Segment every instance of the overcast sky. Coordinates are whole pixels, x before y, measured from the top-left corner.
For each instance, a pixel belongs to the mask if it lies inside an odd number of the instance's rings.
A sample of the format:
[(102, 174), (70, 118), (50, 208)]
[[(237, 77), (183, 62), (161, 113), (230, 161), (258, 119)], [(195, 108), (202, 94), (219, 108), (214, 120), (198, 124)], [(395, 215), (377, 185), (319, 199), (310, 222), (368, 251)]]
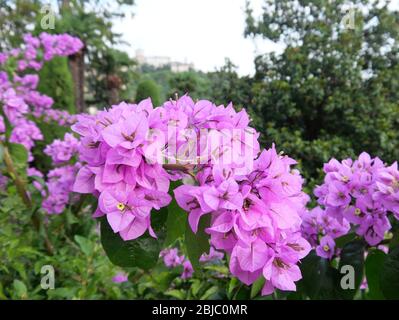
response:
[[(122, 33), (124, 40), (131, 45), (121, 47), (134, 57), (137, 49), (143, 49), (146, 56), (167, 56), (177, 61), (194, 63), (196, 69), (207, 71), (212, 71), (224, 65), (225, 57), (229, 57), (238, 67), (240, 75), (253, 74), (254, 70), (253, 60), (256, 54), (274, 51), (281, 52), (282, 46), (260, 38), (255, 44), (254, 39), (245, 39), (243, 35), (245, 26), (245, 0), (136, 0), (133, 9), (135, 14), (133, 18), (129, 16), (122, 20), (115, 21), (115, 31)], [(263, 0), (251, 0), (251, 5), (254, 10), (255, 15), (259, 15), (262, 11)], [(391, 8), (399, 9), (399, 0), (391, 0)]]
[[(239, 73), (243, 75), (253, 73), (254, 69), (253, 62), (256, 50), (263, 52), (278, 49), (276, 45), (265, 40), (259, 41), (255, 44), (252, 39), (245, 39), (243, 35), (245, 26), (244, 16), (245, 0), (136, 0), (136, 4), (133, 10), (135, 14), (134, 18), (129, 17), (115, 22), (115, 31), (122, 33), (125, 41), (129, 43), (131, 47), (123, 47), (133, 57), (137, 49), (143, 49), (146, 56), (168, 56), (177, 61), (193, 62), (197, 70), (212, 71), (217, 67), (224, 65), (225, 57), (229, 57), (238, 67)], [(256, 11), (260, 12), (262, 0), (251, 0)]]

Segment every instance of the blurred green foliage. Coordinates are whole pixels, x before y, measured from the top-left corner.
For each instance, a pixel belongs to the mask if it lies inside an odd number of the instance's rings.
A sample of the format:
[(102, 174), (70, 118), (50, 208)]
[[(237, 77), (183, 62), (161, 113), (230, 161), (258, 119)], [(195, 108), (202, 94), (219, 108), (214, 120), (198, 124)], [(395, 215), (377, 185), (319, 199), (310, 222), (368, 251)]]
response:
[(73, 81), (68, 65), (68, 60), (64, 57), (54, 57), (52, 60), (45, 62), (43, 68), (39, 72), (40, 81), (38, 87), (38, 91), (48, 96), (52, 97), (54, 101), (53, 108), (65, 110), (72, 114), (76, 113), (74, 94)]
[[(204, 266), (204, 272), (190, 279), (180, 279), (182, 267), (169, 269), (164, 266), (161, 259), (151, 271), (144, 271), (138, 268), (128, 268), (122, 269), (112, 264), (107, 257), (99, 241), (99, 228), (97, 220), (92, 219), (88, 201), (81, 212), (76, 213), (76, 207), (70, 207), (60, 215), (47, 216), (37, 207), (40, 219), (44, 221), (41, 232), (37, 232), (32, 226), (31, 212), (21, 205), (19, 196), (15, 192), (15, 187), (11, 187), (5, 192), (0, 190), (0, 258), (2, 262), (0, 266), (0, 299), (155, 299), (219, 299), (226, 298), (229, 293), (226, 288), (237, 291), (240, 286), (237, 280), (234, 285), (227, 286), (231, 280), (228, 276), (228, 270), (222, 261)], [(45, 290), (41, 288), (42, 266), (51, 265), (55, 271), (55, 288)], [(47, 253), (43, 237), (44, 228), (55, 250), (53, 255)], [(113, 283), (112, 278), (120, 272), (127, 274), (130, 281), (122, 283)], [(29, 190), (34, 194), (34, 189)]]
[(158, 106), (161, 104), (160, 91), (160, 90), (157, 84), (151, 79), (147, 79), (140, 81), (136, 90), (136, 97), (134, 101), (139, 102), (150, 97), (154, 106)]
[[(284, 44), (285, 48), (281, 55), (272, 53), (257, 57), (255, 62), (256, 70), (252, 87), (252, 99), (247, 103), (256, 116), (255, 123), (262, 133), (263, 144), (268, 145), (275, 141), (278, 148), (300, 161), (303, 174), (308, 179), (318, 179), (321, 165), (332, 157), (340, 159), (353, 156), (365, 151), (380, 157), (389, 163), (399, 158), (399, 27), (399, 14), (388, 9), (389, 1), (383, 1), (379, 4), (369, 0), (359, 0), (354, 2), (354, 28), (345, 28), (341, 21), (345, 13), (345, 1), (299, 1), (298, 3), (286, 0), (266, 1), (266, 6), (259, 20), (254, 17), (248, 4), (247, 9), (247, 22), (246, 35), (263, 37)], [(361, 7), (369, 9), (361, 11)]]
[[(39, 209), (40, 218), (46, 221), (42, 228), (46, 228), (55, 249), (54, 255), (50, 255), (46, 252), (41, 232), (37, 232), (32, 226), (31, 213), (22, 206), (20, 199), (10, 188), (7, 193), (0, 193), (0, 258), (2, 262), (0, 269), (0, 299), (102, 299), (133, 298), (135, 293), (130, 284), (117, 285), (112, 282), (112, 278), (118, 270), (110, 263), (98, 241), (98, 236), (96, 232), (96, 224), (89, 214), (78, 218), (69, 211), (61, 215), (45, 217)], [(55, 289), (43, 290), (40, 285), (42, 275), (41, 268), (46, 265), (51, 265), (55, 270)], [(79, 228), (83, 220), (86, 228)]]
[(42, 1), (36, 0), (0, 0), (0, 52), (18, 46), (21, 42), (22, 35), (28, 31), (32, 31), (33, 29), (36, 18), (42, 4)]

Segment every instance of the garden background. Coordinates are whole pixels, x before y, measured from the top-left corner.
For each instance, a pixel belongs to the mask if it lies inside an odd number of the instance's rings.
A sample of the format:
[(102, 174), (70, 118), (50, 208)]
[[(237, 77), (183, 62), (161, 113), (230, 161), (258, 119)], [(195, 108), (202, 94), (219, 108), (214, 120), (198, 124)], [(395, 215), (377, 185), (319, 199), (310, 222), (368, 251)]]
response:
[[(83, 48), (70, 56), (58, 56), (44, 63), (39, 75), (38, 91), (54, 100), (53, 108), (73, 114), (85, 112), (91, 113), (122, 101), (136, 103), (150, 96), (154, 106), (188, 93), (193, 99), (208, 99), (217, 105), (232, 102), (236, 110), (246, 109), (252, 120), (252, 124), (260, 133), (261, 147), (270, 148), (274, 142), (278, 149), (298, 161), (297, 167), (305, 180), (304, 191), (312, 196), (315, 186), (324, 182), (323, 164), (332, 159), (356, 158), (363, 150), (389, 164), (399, 159), (399, 13), (391, 7), (393, 1), (356, 0), (348, 7), (347, 1), (292, 1), (284, 0), (266, 1), (261, 15), (254, 16), (250, 0), (243, 8), (246, 26), (242, 36), (259, 41), (272, 41), (283, 46), (281, 53), (259, 54), (254, 60), (255, 74), (242, 76), (237, 71), (237, 66), (226, 57), (225, 65), (211, 72), (205, 72), (189, 67), (183, 71), (174, 69), (170, 63), (158, 66), (138, 61), (120, 48), (124, 36), (115, 32), (114, 22), (127, 14), (141, 15), (133, 0), (99, 1), (62, 0), (50, 3), (54, 12), (54, 28), (43, 30), (43, 22), (51, 23), (45, 1), (0, 0), (0, 53), (20, 46), (26, 33), (37, 36), (44, 31), (51, 34), (67, 33), (83, 41)], [(38, 207), (33, 211), (22, 204), (16, 186), (0, 190), (0, 299), (206, 299), (337, 298), (337, 294), (318, 279), (319, 288), (292, 293), (280, 292), (262, 298), (259, 293), (262, 284), (246, 286), (229, 273), (227, 261), (220, 259), (204, 263), (203, 270), (188, 277), (180, 277), (185, 265), (169, 267), (160, 259), (157, 265), (149, 270), (138, 267), (122, 268), (114, 265), (105, 254), (100, 241), (98, 223), (91, 217), (94, 198), (84, 196), (77, 202), (67, 205), (61, 214), (49, 215)], [(70, 126), (34, 119), (44, 138), (37, 141), (31, 151), (34, 159), (29, 165), (38, 169), (45, 175), (54, 168), (50, 157), (42, 150), (56, 139), (63, 139)], [(55, 268), (55, 289), (46, 290), (41, 287), (41, 268), (49, 264)], [(382, 298), (381, 294), (359, 289), (350, 298)], [(177, 33), (170, 38), (170, 45), (185, 45)], [(343, 24), (343, 16), (354, 11), (354, 20)], [(1, 164), (2, 176), (9, 175), (7, 165)], [(130, 30), (144, 34), (147, 30)], [(199, 45), (200, 50), (213, 50)], [(174, 245), (183, 246), (178, 239)], [(398, 230), (396, 221), (392, 230)]]

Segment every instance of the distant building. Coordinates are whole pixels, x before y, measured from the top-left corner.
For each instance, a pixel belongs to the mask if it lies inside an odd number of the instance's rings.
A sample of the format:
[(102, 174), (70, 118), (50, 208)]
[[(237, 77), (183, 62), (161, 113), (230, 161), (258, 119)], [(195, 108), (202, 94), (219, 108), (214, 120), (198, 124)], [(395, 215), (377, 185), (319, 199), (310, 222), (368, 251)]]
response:
[(144, 51), (140, 49), (139, 49), (137, 50), (136, 51), (136, 56), (135, 58), (139, 65), (143, 65), (146, 64), (154, 67), (159, 68), (167, 66), (170, 66), (172, 72), (185, 72), (195, 68), (193, 63), (173, 61), (170, 57), (164, 56), (146, 56), (144, 55)]
[(185, 72), (194, 69), (194, 65), (193, 63), (171, 62), (170, 67), (171, 67), (171, 71), (174, 72), (178, 73), (179, 72)]

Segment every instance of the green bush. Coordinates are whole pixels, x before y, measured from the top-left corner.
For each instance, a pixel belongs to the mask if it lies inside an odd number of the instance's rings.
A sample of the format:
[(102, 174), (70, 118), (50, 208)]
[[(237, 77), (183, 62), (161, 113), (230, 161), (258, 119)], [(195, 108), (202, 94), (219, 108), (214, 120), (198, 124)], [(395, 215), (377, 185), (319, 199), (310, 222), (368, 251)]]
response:
[(138, 102), (149, 97), (150, 97), (154, 106), (158, 106), (161, 104), (160, 95), (160, 90), (157, 85), (154, 81), (150, 79), (145, 79), (147, 80), (142, 80), (139, 84), (137, 88), (136, 97), (136, 102)]
[(38, 88), (40, 92), (53, 98), (54, 102), (53, 108), (65, 110), (71, 113), (76, 113), (74, 95), (73, 80), (68, 65), (68, 60), (64, 57), (55, 57), (55, 58), (45, 63), (39, 74), (40, 80)]

